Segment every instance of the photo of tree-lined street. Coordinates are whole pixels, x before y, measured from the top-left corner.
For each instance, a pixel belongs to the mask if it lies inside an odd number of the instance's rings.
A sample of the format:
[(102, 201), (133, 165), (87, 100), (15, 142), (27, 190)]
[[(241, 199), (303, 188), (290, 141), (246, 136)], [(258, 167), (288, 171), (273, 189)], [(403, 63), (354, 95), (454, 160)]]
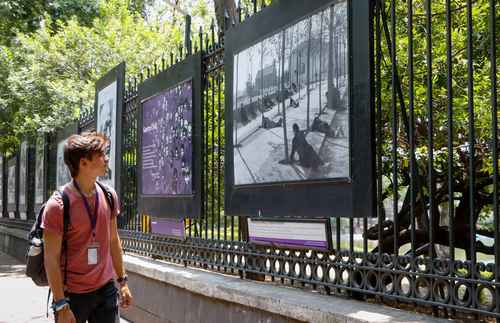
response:
[(233, 90), (233, 132), (235, 185), (341, 178), (349, 177), (349, 117), (347, 26), (347, 7), (345, 1), (311, 15), (234, 55)]

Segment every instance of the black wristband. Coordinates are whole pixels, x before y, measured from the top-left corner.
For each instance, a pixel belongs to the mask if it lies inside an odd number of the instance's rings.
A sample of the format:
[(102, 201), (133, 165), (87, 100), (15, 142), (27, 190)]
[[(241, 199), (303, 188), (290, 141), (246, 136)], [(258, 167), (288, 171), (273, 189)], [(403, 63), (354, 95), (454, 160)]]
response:
[(123, 276), (118, 278), (117, 281), (120, 285), (123, 285), (128, 282), (128, 276), (126, 275)]

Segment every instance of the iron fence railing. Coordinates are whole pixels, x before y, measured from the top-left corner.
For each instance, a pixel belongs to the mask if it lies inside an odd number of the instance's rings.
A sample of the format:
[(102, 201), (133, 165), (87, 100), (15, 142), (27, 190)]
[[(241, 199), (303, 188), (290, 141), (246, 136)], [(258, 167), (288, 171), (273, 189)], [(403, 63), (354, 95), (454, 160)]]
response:
[[(203, 160), (202, 165), (203, 207), (200, 217), (185, 220), (186, 240), (182, 241), (151, 233), (149, 216), (137, 213), (138, 85), (189, 55), (190, 49), (162, 59), (136, 78), (128, 78), (122, 120), (122, 216), (119, 223), (123, 243), (126, 251), (184, 264), (239, 274), (243, 278), (279, 281), (294, 286), (315, 288), (328, 294), (337, 294), (360, 298), (372, 297), (427, 309), (435, 315), (450, 316), (467, 313), (477, 319), (481, 316), (500, 318), (499, 266), (500, 250), (496, 243), (500, 234), (498, 215), (498, 59), (497, 51), (500, 7), (495, 0), (468, 0), (463, 2), (418, 0), (376, 0), (372, 2), (372, 50), (371, 57), (373, 98), (371, 104), (375, 114), (377, 207), (373, 212), (376, 217), (354, 218), (331, 218), (333, 249), (331, 253), (313, 251), (258, 247), (246, 242), (246, 218), (224, 214), (224, 38), (213, 26), (206, 35), (203, 31), (185, 43), (202, 53)], [(261, 9), (254, 0), (248, 9), (238, 9), (239, 23), (251, 14), (257, 14)], [(90, 109), (81, 119), (80, 128), (89, 129), (93, 123)], [(0, 225), (23, 227), (22, 221), (2, 218)], [(54, 188), (55, 169), (49, 162), (48, 188)], [(49, 160), (54, 160), (54, 138), (49, 141)]]

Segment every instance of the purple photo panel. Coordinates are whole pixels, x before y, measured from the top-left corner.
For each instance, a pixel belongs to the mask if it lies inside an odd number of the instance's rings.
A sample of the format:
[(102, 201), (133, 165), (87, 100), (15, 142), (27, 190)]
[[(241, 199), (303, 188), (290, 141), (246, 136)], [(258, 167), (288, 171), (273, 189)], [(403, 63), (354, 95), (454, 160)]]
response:
[(142, 157), (142, 195), (188, 195), (193, 193), (192, 184), (192, 81), (190, 80), (179, 84), (152, 97), (143, 102)]

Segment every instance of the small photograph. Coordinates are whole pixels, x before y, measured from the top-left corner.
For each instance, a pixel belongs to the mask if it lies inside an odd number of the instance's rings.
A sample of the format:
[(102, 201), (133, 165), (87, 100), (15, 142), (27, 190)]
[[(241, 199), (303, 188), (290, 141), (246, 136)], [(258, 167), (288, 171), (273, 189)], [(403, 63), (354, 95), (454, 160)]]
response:
[(36, 144), (35, 177), (35, 204), (42, 204), (44, 201), (44, 190), (43, 186), (44, 180), (44, 138), (40, 136), (37, 140)]
[(7, 203), (10, 204), (15, 204), (16, 202), (16, 165), (12, 165), (8, 167), (8, 180), (7, 185), (8, 183), (7, 196)]
[(142, 195), (187, 195), (193, 193), (192, 172), (192, 81), (189, 80), (146, 100), (142, 104), (143, 121), (142, 138)]
[(99, 178), (99, 180), (113, 188), (115, 184), (115, 165), (116, 143), (116, 127), (115, 122), (116, 108), (117, 82), (115, 81), (103, 89), (98, 93), (97, 116), (97, 132), (103, 133), (110, 139), (111, 143), (108, 148), (109, 164), (108, 170), (105, 176)]
[(329, 7), (304, 19), (234, 55), (233, 94), (233, 123), (234, 171), (235, 185), (319, 180), (349, 177), (349, 121), (347, 9), (346, 1)]
[(27, 152), (28, 146), (26, 141), (21, 142), (20, 153), (20, 161), (19, 166), (20, 164), (19, 173), (19, 204), (22, 205), (26, 205), (26, 188), (27, 182), (26, 184), (27, 176), (27, 167), (26, 169), (27, 161)]
[(60, 141), (57, 146), (57, 155), (56, 172), (57, 170), (56, 177), (56, 185), (58, 188), (71, 181), (71, 175), (69, 171), (69, 170), (64, 162), (64, 146), (66, 142), (67, 139)]

